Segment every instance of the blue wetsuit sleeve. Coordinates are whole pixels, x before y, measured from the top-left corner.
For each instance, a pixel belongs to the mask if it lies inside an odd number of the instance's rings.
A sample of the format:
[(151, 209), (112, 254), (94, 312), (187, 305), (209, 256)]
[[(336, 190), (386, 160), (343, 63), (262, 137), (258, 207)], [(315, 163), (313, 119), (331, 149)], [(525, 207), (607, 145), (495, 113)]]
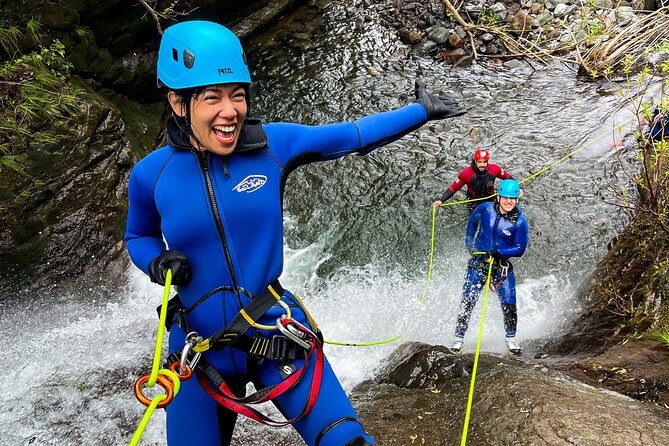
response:
[(330, 160), (354, 153), (364, 155), (379, 147), (394, 141), (423, 125), (427, 120), (427, 114), (425, 109), (421, 104), (415, 103), (398, 109), (367, 116), (352, 122), (312, 126), (287, 123), (272, 123), (265, 126), (270, 149), (284, 167), (289, 164), (297, 165), (306, 164), (310, 162)]
[(483, 207), (479, 205), (471, 215), (468, 221), (466, 230), (465, 243), (465, 247), (468, 249), (475, 249), (474, 240), (476, 233), (477, 228), (479, 223), (481, 219), (481, 215)]
[(499, 249), (499, 255), (503, 257), (518, 257), (522, 256), (526, 249), (528, 240), (529, 227), (526, 218), (520, 218), (518, 222), (516, 231), (514, 232), (513, 245), (508, 248)]
[(153, 196), (155, 179), (146, 176), (138, 164), (131, 173), (128, 188), (128, 195), (129, 201), (126, 231), (124, 238), (130, 256), (134, 264), (144, 272), (148, 274), (148, 266), (150, 261), (165, 249), (161, 228), (161, 220)]

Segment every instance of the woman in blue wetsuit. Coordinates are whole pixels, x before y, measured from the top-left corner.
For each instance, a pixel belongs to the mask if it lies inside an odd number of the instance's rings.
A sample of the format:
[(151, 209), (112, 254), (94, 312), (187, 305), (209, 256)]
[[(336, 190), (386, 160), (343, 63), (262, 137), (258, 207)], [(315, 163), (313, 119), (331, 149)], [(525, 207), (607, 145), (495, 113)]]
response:
[[(172, 270), (172, 284), (179, 286), (178, 298), (171, 299), (169, 316), (171, 360), (183, 357), (194, 365), (197, 358), (188, 352), (194, 345), (203, 353), (195, 368), (197, 379), (186, 380), (174, 400), (167, 407), (168, 445), (229, 445), (238, 412), (271, 426), (290, 422), (309, 446), (373, 445), (373, 439), (366, 434), (343, 390), (322, 352), (320, 333), (297, 295), (283, 289), (277, 280), (283, 268), (282, 195), (287, 176), (300, 165), (355, 154), (364, 154), (397, 139), (431, 120), (460, 116), (466, 111), (450, 98), (429, 95), (422, 83), (416, 81), (416, 102), (396, 110), (372, 115), (353, 122), (314, 126), (285, 123), (262, 124), (248, 117), (250, 75), (239, 39), (228, 29), (212, 22), (190, 21), (167, 28), (160, 43), (157, 68), (159, 85), (165, 86), (172, 115), (166, 122), (167, 144), (144, 158), (132, 170), (129, 185), (129, 209), (125, 239), (132, 261), (156, 283), (164, 284), (168, 270)], [(275, 421), (252, 408), (254, 403), (271, 400), (288, 421)], [(251, 381), (259, 392), (245, 396), (245, 387)]]
[(521, 186), (516, 180), (506, 179), (499, 184), (496, 201), (480, 204), (470, 216), (466, 231), (465, 246), (473, 253), (486, 253), (484, 254), (473, 254), (468, 264), (463, 287), (461, 303), (455, 331), (455, 338), (449, 349), (456, 353), (462, 352), (464, 338), (472, 311), (487, 280), (489, 265), (486, 259), (493, 258), (493, 268), (490, 287), (497, 292), (501, 303), (505, 329), (505, 341), (510, 354), (519, 355), (523, 351), (516, 341), (517, 317), (515, 275), (509, 258), (522, 256), (527, 247), (529, 227), (521, 209), (517, 204), (521, 195)]

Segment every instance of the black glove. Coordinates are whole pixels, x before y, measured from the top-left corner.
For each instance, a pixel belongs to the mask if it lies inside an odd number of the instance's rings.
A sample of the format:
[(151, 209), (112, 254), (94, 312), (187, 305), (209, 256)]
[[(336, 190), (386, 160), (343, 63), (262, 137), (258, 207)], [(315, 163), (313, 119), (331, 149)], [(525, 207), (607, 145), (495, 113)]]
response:
[(463, 115), (468, 111), (464, 108), (459, 106), (455, 100), (445, 96), (436, 96), (430, 95), (427, 91), (424, 83), (419, 80), (415, 80), (415, 89), (416, 101), (424, 106), (427, 112), (427, 116), (428, 120), (444, 119)]
[(185, 285), (189, 283), (192, 274), (190, 265), (188, 261), (188, 257), (183, 253), (177, 250), (165, 250), (158, 256), (151, 261), (148, 268), (150, 277), (152, 282), (164, 285), (167, 272), (170, 268), (172, 271), (172, 285)]

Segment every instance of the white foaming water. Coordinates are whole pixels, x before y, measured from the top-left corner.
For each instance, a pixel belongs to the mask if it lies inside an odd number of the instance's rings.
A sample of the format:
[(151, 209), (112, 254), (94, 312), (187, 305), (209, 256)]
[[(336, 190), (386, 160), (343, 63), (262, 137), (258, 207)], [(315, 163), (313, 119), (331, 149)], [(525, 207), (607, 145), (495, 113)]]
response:
[[(6, 357), (0, 382), (4, 408), (0, 413), (0, 444), (11, 445), (34, 444), (38, 445), (127, 444), (132, 426), (138, 424), (137, 414), (142, 412), (132, 393), (132, 386), (137, 375), (134, 371), (142, 372), (145, 364), (150, 364), (152, 348), (155, 344), (156, 318), (155, 308), (160, 290), (135, 270), (129, 274), (128, 286), (114, 294), (100, 295), (98, 289), (75, 296), (59, 296), (57, 305), (45, 299), (34, 303), (30, 311), (19, 314), (5, 314), (1, 322)], [(155, 413), (157, 421), (149, 426), (146, 438), (158, 438), (162, 430), (161, 413)], [(142, 444), (164, 444), (164, 441), (148, 441)], [(81, 301), (85, 293), (89, 300)]]
[[(460, 303), (462, 283), (466, 266), (466, 257), (444, 259), (445, 269), (436, 264), (425, 300), (420, 302), (427, 275), (427, 269), (410, 274), (398, 271), (388, 271), (379, 265), (369, 265), (356, 269), (342, 269), (326, 282), (312, 276), (306, 286), (290, 280), (296, 273), (282, 277), (284, 285), (300, 294), (300, 286), (307, 289), (303, 297), (308, 308), (319, 324), (326, 340), (353, 343), (365, 343), (388, 339), (400, 335), (400, 339), (384, 345), (357, 347), (326, 345), (325, 351), (335, 370), (347, 391), (363, 380), (369, 378), (391, 351), (403, 342), (417, 341), (446, 346), (452, 339)], [(567, 278), (559, 278), (554, 275), (523, 280), (522, 262), (518, 262), (516, 273), (518, 278), (517, 293), (519, 321), (517, 338), (520, 342), (549, 337), (556, 332), (578, 312), (579, 305), (575, 302), (573, 289)], [(491, 292), (488, 296), (481, 351), (496, 353), (505, 353), (503, 321), (497, 294)], [(286, 269), (314, 271), (319, 259), (319, 247), (313, 245), (306, 249), (294, 251), (286, 248)], [(469, 351), (475, 350), (484, 296), (482, 292), (472, 316), (464, 348)], [(434, 262), (440, 264), (440, 258)]]
[[(144, 411), (132, 394), (132, 386), (137, 376), (149, 372), (155, 343), (157, 320), (155, 309), (163, 292), (134, 267), (128, 273), (128, 284), (118, 295), (97, 296), (97, 302), (81, 302), (76, 296), (61, 296), (62, 305), (40, 302), (29, 314), (3, 316), (0, 333), (5, 343), (5, 369), (0, 380), (0, 391), (3, 396), (3, 409), (0, 413), (0, 445), (36, 444), (43, 445), (83, 444), (96, 445), (127, 444)], [(386, 271), (382, 265), (369, 265), (363, 268), (338, 270), (329, 280), (320, 279), (313, 273), (325, 257), (318, 243), (299, 250), (286, 249), (286, 272), (282, 278), (286, 287), (300, 293), (324, 332), (327, 340), (349, 342), (370, 342), (402, 335), (399, 340), (388, 344), (368, 347), (349, 347), (326, 345), (325, 351), (346, 390), (370, 377), (383, 360), (399, 343), (413, 340), (437, 344), (447, 343), (454, 327), (465, 261), (449, 259), (448, 263), (461, 264), (449, 275), (437, 267), (425, 301), (419, 305), (425, 272)], [(545, 335), (545, 326), (573, 306), (572, 295), (555, 277), (523, 281), (518, 288), (522, 340)], [(483, 339), (484, 351), (503, 352), (501, 314), (495, 296), (491, 294)], [(164, 411), (155, 412), (142, 439), (142, 445), (164, 445)], [(236, 436), (252, 437), (264, 428), (242, 420)], [(473, 348), (478, 318), (475, 311), (466, 347)]]

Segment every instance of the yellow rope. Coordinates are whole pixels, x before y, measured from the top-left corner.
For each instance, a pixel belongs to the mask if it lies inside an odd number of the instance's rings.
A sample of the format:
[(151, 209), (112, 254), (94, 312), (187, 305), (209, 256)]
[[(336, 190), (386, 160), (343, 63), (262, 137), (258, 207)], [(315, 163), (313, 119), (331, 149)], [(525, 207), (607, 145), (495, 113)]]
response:
[[(167, 375), (173, 383), (174, 387), (174, 397), (180, 389), (180, 380), (177, 374), (167, 369), (160, 369), (160, 358), (162, 351), (162, 344), (169, 297), (172, 277), (172, 272), (169, 268), (166, 274), (163, 298), (159, 319), (157, 338), (154, 353), (151, 373), (149, 379), (146, 383), (147, 388), (154, 386), (159, 375)], [(150, 419), (158, 404), (166, 398), (167, 394), (160, 394), (153, 398), (130, 442), (128, 446), (136, 446), (138, 443)]]
[(433, 261), (434, 249), (435, 231), (436, 207), (432, 207), (432, 218), (431, 241), (431, 246), (430, 250), (429, 259), (428, 274), (427, 279), (420, 301), (419, 305), (422, 305), (428, 289), (431, 277)]
[[(545, 167), (539, 171), (518, 182), (522, 183), (530, 180), (551, 168), (571, 157), (603, 137), (609, 134), (610, 130), (607, 130), (581, 146), (561, 158), (557, 161), (552, 164)], [(619, 126), (620, 127), (627, 124), (637, 118), (629, 118), (631, 119), (622, 122)]]
[(162, 343), (167, 311), (172, 275), (171, 269), (168, 269), (166, 276), (163, 297), (159, 319), (157, 338), (156, 345), (154, 352), (152, 368), (149, 381), (147, 382), (147, 386), (151, 387), (155, 384), (160, 366), (160, 358), (162, 351)]
[(346, 346), (356, 347), (369, 346), (384, 344), (389, 343), (398, 339), (402, 336), (401, 335), (397, 335), (393, 337), (385, 340), (363, 343), (350, 343), (334, 341), (325, 340), (324, 342), (331, 345)]
[(473, 366), (466, 412), (461, 443), (461, 446), (465, 446), (466, 442), (471, 409), (473, 400), (474, 388), (477, 370), (478, 360), (479, 356), (484, 323), (485, 316), (490, 283), (493, 264), (493, 258), (489, 257), (486, 261), (490, 263), (488, 270), (487, 279), (486, 281), (482, 312), (478, 335), (477, 344)]
[(151, 403), (146, 410), (142, 419), (129, 444), (129, 446), (135, 446), (138, 444), (141, 437), (152, 415), (155, 410), (157, 405), (167, 397), (163, 394), (159, 395), (152, 399)]

